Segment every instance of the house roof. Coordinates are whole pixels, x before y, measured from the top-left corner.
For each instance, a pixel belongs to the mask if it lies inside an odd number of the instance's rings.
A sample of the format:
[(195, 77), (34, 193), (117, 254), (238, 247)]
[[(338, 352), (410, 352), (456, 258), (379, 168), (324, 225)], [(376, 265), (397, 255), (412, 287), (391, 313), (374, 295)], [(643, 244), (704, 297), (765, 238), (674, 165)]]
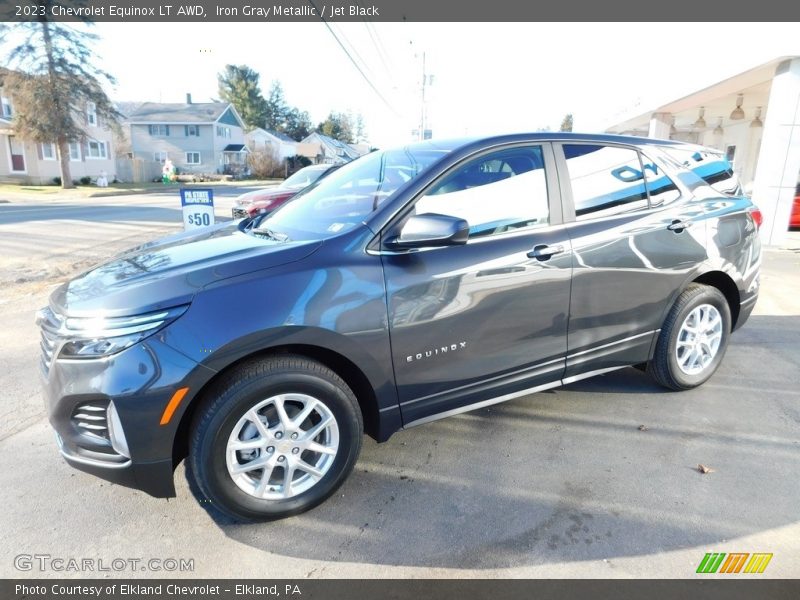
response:
[(275, 131), (270, 129), (265, 129), (266, 133), (282, 141), (292, 143), (296, 143), (296, 141), (284, 133)]
[(243, 144), (229, 144), (223, 148), (222, 152), (247, 152), (247, 147)]
[(322, 143), (336, 150), (341, 150), (344, 156), (351, 160), (362, 156), (360, 152), (348, 144), (319, 132), (313, 132), (302, 141), (307, 142), (316, 135)]
[(267, 135), (272, 137), (280, 141), (287, 143), (295, 144), (298, 142), (285, 134), (274, 130), (261, 128), (256, 128), (252, 130), (247, 132), (247, 136), (251, 136), (255, 133), (260, 132)]
[(145, 103), (138, 101), (118, 101), (114, 103), (116, 108), (124, 117), (126, 119), (140, 107)]
[(128, 115), (131, 122), (174, 123), (208, 123), (213, 122), (220, 118), (231, 105), (223, 102), (205, 103), (161, 103), (147, 102), (142, 104)]

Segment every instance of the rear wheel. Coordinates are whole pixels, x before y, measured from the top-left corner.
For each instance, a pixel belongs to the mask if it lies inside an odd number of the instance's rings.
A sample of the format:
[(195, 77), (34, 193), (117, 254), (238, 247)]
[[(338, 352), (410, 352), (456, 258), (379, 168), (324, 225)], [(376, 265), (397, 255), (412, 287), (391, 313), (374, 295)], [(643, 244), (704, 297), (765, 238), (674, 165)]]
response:
[(648, 371), (658, 383), (670, 389), (683, 390), (699, 386), (711, 377), (718, 367), (726, 350), (731, 328), (730, 308), (724, 295), (716, 288), (700, 284), (691, 284), (678, 298), (672, 307), (661, 329), (653, 358), (648, 364)]
[(189, 464), (196, 481), (201, 501), (209, 501), (221, 511), (238, 520), (271, 520), (297, 514), (316, 506), (332, 494), (343, 482), (354, 466), (361, 446), (363, 425), (360, 409), (353, 393), (341, 378), (322, 364), (300, 356), (288, 355), (264, 359), (244, 365), (216, 385), (195, 424), (191, 439)]

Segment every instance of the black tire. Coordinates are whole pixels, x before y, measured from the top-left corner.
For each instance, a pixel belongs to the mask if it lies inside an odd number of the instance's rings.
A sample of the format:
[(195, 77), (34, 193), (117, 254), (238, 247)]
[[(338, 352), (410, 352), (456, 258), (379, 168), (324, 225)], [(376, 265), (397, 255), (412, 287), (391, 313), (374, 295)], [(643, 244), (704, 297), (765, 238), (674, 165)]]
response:
[[(192, 426), (188, 465), (196, 485), (195, 494), (201, 503), (209, 503), (228, 516), (238, 521), (261, 521), (279, 519), (304, 512), (319, 504), (335, 492), (352, 470), (359, 454), (363, 435), (363, 418), (355, 395), (341, 378), (326, 366), (302, 356), (285, 354), (256, 360), (244, 364), (215, 384), (206, 396)], [(231, 433), (248, 410), (266, 399), (282, 394), (304, 394), (321, 402), (334, 418), (338, 431), (338, 448), (325, 474), (308, 489), (292, 497), (277, 499), (257, 498), (239, 487), (228, 470), (227, 449)], [(283, 452), (290, 458), (289, 453), (275, 445), (272, 450), (277, 455)], [(260, 453), (270, 451), (261, 448)]]
[[(653, 358), (648, 364), (647, 370), (660, 385), (673, 390), (687, 390), (701, 385), (711, 377), (718, 367), (726, 351), (731, 330), (731, 314), (727, 299), (717, 288), (700, 284), (690, 284), (678, 297), (668, 313), (658, 338)], [(687, 318), (694, 310), (703, 305), (711, 305), (717, 310), (722, 322), (719, 346), (712, 360), (697, 373), (688, 373), (681, 369), (676, 351), (682, 326)]]

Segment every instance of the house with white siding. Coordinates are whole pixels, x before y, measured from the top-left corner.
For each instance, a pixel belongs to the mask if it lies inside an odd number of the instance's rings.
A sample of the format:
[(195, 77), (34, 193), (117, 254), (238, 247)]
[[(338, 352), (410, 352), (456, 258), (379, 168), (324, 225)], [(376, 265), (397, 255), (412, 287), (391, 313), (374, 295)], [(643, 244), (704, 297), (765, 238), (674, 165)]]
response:
[(363, 150), (355, 145), (346, 143), (315, 131), (302, 140), (298, 145), (298, 153), (309, 158), (314, 164), (331, 164), (340, 165), (349, 162), (362, 155), (367, 153), (368, 149)]
[(290, 158), (297, 154), (297, 142), (285, 134), (267, 129), (257, 128), (250, 131), (245, 134), (245, 140), (248, 147), (251, 151), (262, 150), (270, 151), (282, 159)]
[[(61, 176), (59, 156), (55, 140), (47, 143), (38, 143), (23, 139), (14, 131), (14, 107), (9, 95), (0, 88), (0, 181), (36, 184), (49, 184)], [(89, 101), (77, 118), (83, 121), (84, 136), (80, 139), (72, 141), (68, 146), (71, 177), (77, 181), (86, 176), (95, 180), (104, 173), (111, 182), (114, 178), (115, 166), (112, 142), (113, 138), (112, 131), (97, 114), (94, 104)]]
[(246, 167), (248, 149), (245, 144), (243, 121), (232, 104), (223, 102), (193, 103), (189, 94), (186, 103), (157, 103), (149, 102), (141, 104), (129, 114), (126, 125), (130, 147), (130, 158), (164, 163), (168, 158), (180, 173), (226, 173), (235, 172)]

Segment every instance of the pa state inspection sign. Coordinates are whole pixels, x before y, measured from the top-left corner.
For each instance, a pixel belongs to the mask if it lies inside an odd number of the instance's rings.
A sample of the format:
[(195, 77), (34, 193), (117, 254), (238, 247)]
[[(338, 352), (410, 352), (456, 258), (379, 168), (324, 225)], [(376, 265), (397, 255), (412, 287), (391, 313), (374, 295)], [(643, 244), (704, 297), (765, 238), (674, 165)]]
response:
[(184, 226), (185, 230), (188, 230), (210, 226), (214, 224), (215, 220), (213, 198), (213, 189), (191, 189), (181, 188), (180, 192)]

